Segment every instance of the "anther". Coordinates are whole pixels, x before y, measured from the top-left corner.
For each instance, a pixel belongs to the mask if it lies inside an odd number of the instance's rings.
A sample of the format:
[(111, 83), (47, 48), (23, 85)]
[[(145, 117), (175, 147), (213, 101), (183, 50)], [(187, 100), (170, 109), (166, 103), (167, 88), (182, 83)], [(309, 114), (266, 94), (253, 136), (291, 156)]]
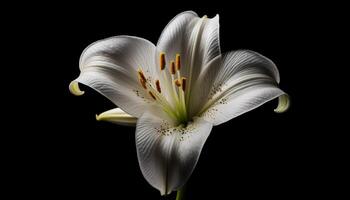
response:
[(147, 89), (146, 83), (143, 79), (139, 78), (140, 83), (144, 89)]
[(186, 87), (186, 78), (184, 77), (182, 77), (182, 90), (185, 91)]
[(138, 69), (138, 74), (140, 83), (144, 89), (147, 89), (146, 82), (147, 81), (143, 73), (141, 68)]
[(156, 98), (152, 92), (150, 91), (149, 90), (149, 94), (155, 101), (156, 99)]
[(139, 68), (138, 71), (139, 78), (143, 80), (145, 83), (146, 81), (146, 79), (141, 68)]
[(177, 78), (174, 82), (177, 87), (180, 87), (181, 85), (181, 81), (178, 79)]
[(156, 88), (159, 93), (161, 93), (160, 81), (158, 80), (156, 80), (155, 85), (156, 83)]
[(175, 68), (176, 70), (175, 65), (174, 61), (171, 61), (171, 64), (169, 69), (171, 74), (175, 74), (176, 71)]
[(181, 65), (180, 54), (176, 54), (176, 69), (179, 70), (181, 69)]
[(164, 70), (166, 65), (165, 54), (163, 51), (161, 54), (160, 52), (160, 70)]

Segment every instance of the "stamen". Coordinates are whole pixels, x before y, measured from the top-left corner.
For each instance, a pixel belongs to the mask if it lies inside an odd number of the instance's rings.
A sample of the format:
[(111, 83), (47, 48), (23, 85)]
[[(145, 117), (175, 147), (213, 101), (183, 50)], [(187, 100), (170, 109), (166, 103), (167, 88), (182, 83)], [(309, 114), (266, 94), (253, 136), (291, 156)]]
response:
[[(146, 78), (141, 68), (141, 66), (137, 71), (139, 80), (142, 86), (149, 94), (152, 98), (154, 100), (158, 103), (162, 105), (165, 112), (169, 113), (173, 118), (177, 118), (178, 117), (176, 111), (174, 111), (174, 109), (169, 103), (167, 100), (161, 93), (160, 81), (156, 79), (155, 86), (151, 84), (151, 77), (149, 81)], [(160, 65), (164, 70), (165, 66), (165, 55), (163, 52), (160, 56), (161, 63), (164, 63)], [(164, 71), (163, 75), (166, 79), (165, 73)]]
[[(163, 88), (161, 88), (160, 79), (153, 79), (149, 76), (147, 79), (141, 67), (137, 70), (139, 81), (141, 85), (148, 93), (152, 99), (158, 103), (163, 107), (164, 111), (168, 113), (172, 117), (182, 123), (187, 121), (187, 110), (185, 98), (185, 92), (187, 85), (187, 79), (181, 75), (181, 59), (180, 54), (176, 54), (175, 60), (170, 60), (169, 67), (170, 77), (165, 70), (167, 64), (166, 62), (165, 53), (161, 52), (159, 56), (159, 61), (160, 71), (164, 79), (162, 79)], [(169, 86), (172, 87), (172, 91), (169, 91), (170, 96), (163, 96), (162, 91), (167, 90)], [(171, 78), (171, 80), (168, 79)]]
[(160, 54), (160, 70), (164, 70), (166, 65), (165, 57), (165, 53), (163, 52), (161, 53)]
[(185, 93), (186, 85), (186, 78), (184, 77), (182, 77), (182, 89)]
[(149, 90), (149, 94), (155, 101), (156, 99), (156, 98), (152, 92), (150, 91)]
[(171, 64), (169, 69), (170, 73), (174, 75), (176, 71), (175, 68), (175, 64), (173, 60), (172, 59)]
[(139, 68), (138, 71), (139, 78), (143, 80), (145, 83), (146, 81), (146, 79), (141, 68)]
[[(187, 111), (185, 99), (185, 94), (186, 82), (186, 78), (182, 77), (180, 80), (180, 78), (176, 79), (179, 81), (181, 88), (181, 90), (179, 86), (179, 91), (180, 101), (181, 103), (180, 102), (181, 109), (184, 114), (185, 119), (187, 120)], [(179, 71), (178, 72), (179, 74)]]
[(139, 78), (140, 83), (144, 89), (147, 89), (146, 83), (143, 79)]
[(176, 69), (179, 70), (181, 69), (181, 65), (180, 54), (176, 54)]
[(178, 79), (177, 78), (174, 82), (177, 87), (180, 87), (181, 85), (181, 81)]
[(176, 54), (176, 63), (177, 75), (177, 79), (179, 79), (180, 81), (181, 77), (181, 72), (180, 71), (181, 67), (180, 54)]
[(145, 77), (141, 68), (138, 69), (138, 74), (140, 83), (144, 89), (147, 89), (146, 82), (147, 81)]
[(156, 83), (156, 88), (159, 93), (161, 93), (160, 81), (158, 80), (156, 80), (155, 85)]

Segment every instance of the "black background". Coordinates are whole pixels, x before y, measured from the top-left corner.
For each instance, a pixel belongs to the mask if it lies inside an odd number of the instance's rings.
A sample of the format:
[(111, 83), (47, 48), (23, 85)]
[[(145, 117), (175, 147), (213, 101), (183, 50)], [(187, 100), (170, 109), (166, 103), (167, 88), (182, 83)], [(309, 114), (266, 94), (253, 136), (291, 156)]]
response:
[[(156, 43), (161, 32), (167, 23), (177, 14), (186, 10), (193, 10), (200, 16), (214, 17), (216, 13), (220, 15), (220, 39), (222, 52), (238, 49), (249, 49), (259, 52), (275, 62), (280, 72), (281, 80), (280, 87), (291, 96), (292, 105), (288, 112), (278, 115), (272, 111), (277, 104), (276, 99), (250, 112), (214, 128), (204, 147), (197, 166), (188, 182), (186, 195), (187, 199), (233, 199), (270, 198), (278, 199), (321, 196), (331, 193), (325, 185), (328, 177), (325, 167), (329, 144), (324, 144), (324, 136), (316, 128), (322, 122), (313, 120), (318, 103), (313, 100), (323, 89), (313, 80), (319, 77), (318, 71), (325, 70), (315, 62), (317, 56), (314, 50), (325, 46), (318, 37), (328, 19), (321, 8), (316, 4), (310, 6), (300, 3), (285, 3), (257, 4), (252, 2), (225, 4), (204, 3), (192, 5), (175, 2), (140, 5), (135, 2), (126, 4), (98, 2), (76, 6), (68, 4), (52, 4), (45, 7), (30, 11), (27, 23), (32, 24), (25, 31), (35, 49), (32, 53), (41, 55), (35, 78), (30, 76), (34, 83), (46, 85), (30, 94), (41, 93), (40, 99), (27, 95), (28, 104), (33, 102), (32, 113), (40, 114), (40, 118), (34, 118), (30, 126), (35, 126), (37, 131), (20, 139), (22, 142), (31, 141), (25, 151), (20, 153), (20, 162), (24, 167), (18, 167), (20, 184), (29, 188), (25, 194), (48, 198), (57, 197), (107, 199), (175, 199), (175, 192), (167, 197), (161, 197), (158, 191), (150, 186), (142, 176), (137, 160), (134, 133), (136, 128), (119, 126), (95, 120), (94, 115), (115, 107), (110, 101), (87, 87), (81, 87), (86, 93), (79, 98), (69, 94), (68, 84), (79, 75), (78, 61), (81, 53), (86, 46), (97, 40), (116, 35), (132, 35), (144, 38)], [(37, 56), (26, 60), (32, 65)]]

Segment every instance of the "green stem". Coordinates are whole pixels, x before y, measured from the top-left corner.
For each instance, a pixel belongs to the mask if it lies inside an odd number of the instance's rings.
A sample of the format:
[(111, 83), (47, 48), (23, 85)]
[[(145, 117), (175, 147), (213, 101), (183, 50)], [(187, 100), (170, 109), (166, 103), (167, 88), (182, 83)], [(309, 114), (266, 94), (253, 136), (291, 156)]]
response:
[(177, 193), (176, 200), (183, 200), (184, 199), (185, 187), (184, 185), (182, 188), (177, 191)]

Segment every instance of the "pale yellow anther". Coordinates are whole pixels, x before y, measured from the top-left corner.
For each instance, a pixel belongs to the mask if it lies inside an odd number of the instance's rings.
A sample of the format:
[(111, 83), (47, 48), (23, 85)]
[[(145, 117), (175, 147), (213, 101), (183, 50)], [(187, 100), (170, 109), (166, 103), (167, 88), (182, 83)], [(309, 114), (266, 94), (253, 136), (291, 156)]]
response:
[(181, 65), (180, 54), (176, 54), (176, 69), (179, 70), (181, 69)]
[(175, 63), (172, 59), (171, 64), (169, 69), (170, 73), (174, 75), (176, 72)]
[(156, 80), (155, 85), (156, 83), (156, 88), (159, 93), (161, 93), (160, 81), (158, 80)]
[(165, 54), (163, 51), (161, 54), (160, 52), (160, 62), (159, 60), (160, 64), (159, 62), (160, 66), (160, 70), (164, 70), (166, 65)]
[(186, 80), (188, 80), (184, 77), (182, 77), (182, 90), (185, 91), (186, 87)]
[(72, 81), (69, 85), (69, 89), (71, 93), (77, 96), (80, 96), (84, 94), (84, 91), (81, 91), (79, 87), (79, 85), (77, 81)]
[(174, 82), (177, 87), (180, 87), (181, 85), (181, 81), (178, 79), (177, 78)]

